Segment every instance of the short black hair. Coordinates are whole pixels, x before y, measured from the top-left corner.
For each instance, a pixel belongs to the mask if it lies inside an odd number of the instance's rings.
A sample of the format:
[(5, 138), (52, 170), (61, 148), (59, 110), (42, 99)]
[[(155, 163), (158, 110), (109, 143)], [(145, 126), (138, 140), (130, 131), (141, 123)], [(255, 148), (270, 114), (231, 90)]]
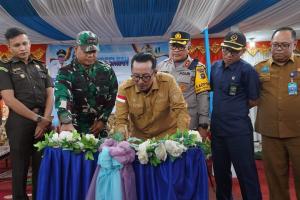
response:
[(5, 33), (5, 37), (8, 42), (9, 40), (23, 34), (27, 35), (27, 33), (22, 29), (17, 27), (14, 27), (7, 29)]
[(154, 70), (155, 68), (156, 70), (156, 60), (154, 56), (151, 53), (141, 52), (139, 53), (136, 54), (136, 56), (135, 54), (131, 60), (131, 70), (133, 66), (133, 63), (134, 61), (139, 62), (144, 62), (151, 61), (152, 63), (152, 67), (150, 68)]
[(273, 39), (273, 38), (277, 32), (282, 31), (290, 31), (292, 36), (293, 40), (296, 40), (296, 32), (293, 28), (289, 27), (283, 27), (276, 29), (273, 33), (271, 39)]

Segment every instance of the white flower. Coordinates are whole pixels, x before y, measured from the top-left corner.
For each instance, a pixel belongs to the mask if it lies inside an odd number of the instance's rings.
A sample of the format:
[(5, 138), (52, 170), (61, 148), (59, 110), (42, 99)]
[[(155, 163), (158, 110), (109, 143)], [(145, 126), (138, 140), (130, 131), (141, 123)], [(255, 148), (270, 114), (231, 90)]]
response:
[(145, 142), (141, 143), (138, 147), (138, 151), (146, 151), (147, 148), (150, 144), (150, 140), (146, 140)]
[(70, 142), (73, 141), (74, 141), (73, 134), (72, 132), (68, 131), (61, 131), (61, 134), (60, 132), (59, 137), (60, 141), (66, 140)]
[(183, 145), (175, 141), (170, 140), (166, 140), (165, 142), (165, 146), (166, 150), (170, 155), (174, 157), (178, 157), (184, 152), (188, 149)]
[(194, 130), (189, 130), (189, 134), (191, 135), (195, 135), (196, 137), (196, 142), (202, 142), (202, 138), (199, 132)]
[(146, 151), (139, 151), (136, 153), (138, 156), (138, 158), (141, 164), (147, 164), (148, 162), (148, 155)]
[(86, 134), (85, 136), (87, 140), (95, 140), (96, 139), (94, 135), (92, 134)]
[(165, 146), (163, 143), (160, 143), (155, 149), (155, 153), (156, 157), (160, 160), (165, 161), (167, 157), (167, 154)]
[(76, 145), (77, 143), (82, 151), (84, 148), (84, 144), (81, 142), (76, 142)]
[(138, 146), (137, 153), (136, 153), (138, 156), (138, 158), (141, 164), (146, 164), (148, 163), (148, 159), (147, 148), (150, 144), (150, 140), (146, 140), (146, 141), (142, 143)]
[(58, 133), (54, 133), (52, 136), (51, 140), (54, 142), (59, 142), (59, 134)]

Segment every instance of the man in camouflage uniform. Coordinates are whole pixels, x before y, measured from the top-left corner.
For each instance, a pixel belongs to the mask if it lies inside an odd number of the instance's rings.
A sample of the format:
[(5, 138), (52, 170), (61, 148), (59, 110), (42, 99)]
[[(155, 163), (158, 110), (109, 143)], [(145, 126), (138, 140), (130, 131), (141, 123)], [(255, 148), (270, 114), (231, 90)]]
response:
[[(169, 51), (169, 58), (159, 63), (157, 67), (158, 71), (160, 71), (172, 74), (175, 78), (181, 89), (183, 93), (184, 98), (188, 105), (188, 109), (191, 119), (189, 128), (192, 130), (198, 130), (202, 137), (206, 138), (209, 121), (208, 112), (209, 114), (209, 99), (208, 95), (209, 85), (206, 73), (206, 67), (196, 59), (192, 59), (188, 54), (189, 49), (191, 44), (190, 41), (190, 36), (188, 33), (179, 31), (177, 32), (172, 32), (169, 43), (170, 44)], [(204, 84), (199, 88), (195, 88), (196, 71), (198, 71), (198, 78), (204, 81)]]
[(118, 86), (117, 79), (113, 70), (110, 66), (96, 59), (98, 48), (98, 37), (93, 33), (89, 31), (82, 31), (77, 36), (75, 49), (75, 57), (69, 65), (65, 66), (60, 69), (56, 78), (55, 89), (55, 106), (58, 111), (58, 115), (61, 125), (60, 131), (71, 131), (75, 129), (81, 133), (93, 133), (96, 137), (103, 130), (114, 106)]

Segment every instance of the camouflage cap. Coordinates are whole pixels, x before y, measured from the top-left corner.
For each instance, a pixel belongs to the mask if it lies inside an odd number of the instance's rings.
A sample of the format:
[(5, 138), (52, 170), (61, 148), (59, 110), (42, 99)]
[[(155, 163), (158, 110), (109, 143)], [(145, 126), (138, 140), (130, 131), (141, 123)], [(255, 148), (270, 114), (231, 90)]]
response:
[(175, 43), (183, 45), (188, 45), (186, 44), (190, 41), (191, 37), (190, 34), (185, 32), (179, 31), (175, 32), (172, 32), (170, 37), (169, 44), (173, 44)]
[(79, 33), (78, 34), (76, 40), (77, 45), (81, 47), (81, 49), (85, 52), (95, 51), (99, 51), (99, 46), (98, 48), (99, 40), (96, 34), (95, 34), (90, 31), (83, 31)]

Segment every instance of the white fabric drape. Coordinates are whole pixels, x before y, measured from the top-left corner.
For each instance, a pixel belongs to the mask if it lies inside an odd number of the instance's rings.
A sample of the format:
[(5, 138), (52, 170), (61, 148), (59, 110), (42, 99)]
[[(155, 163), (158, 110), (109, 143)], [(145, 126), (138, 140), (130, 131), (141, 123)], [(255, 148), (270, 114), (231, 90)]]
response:
[(235, 10), (245, 3), (246, 0), (209, 0), (211, 1), (203, 0), (181, 0), (178, 7), (177, 11), (169, 28), (167, 32), (167, 35), (174, 31), (180, 30), (188, 32), (193, 35), (197, 34), (209, 25), (211, 26), (216, 24), (226, 17)]
[(2, 6), (0, 6), (0, 27), (1, 25), (0, 32), (0, 42), (1, 40), (3, 44), (4, 42), (5, 44), (6, 40), (4, 35), (7, 29), (13, 27), (19, 27), (25, 30), (30, 38), (34, 38), (34, 42), (31, 43), (39, 43), (39, 44), (47, 42), (46, 43), (54, 42), (55, 41), (34, 31), (28, 28), (10, 16)]
[(253, 31), (263, 29), (273, 29), (284, 26), (293, 26), (300, 23), (300, 1), (298, 0), (281, 0), (280, 2), (249, 18), (240, 23), (239, 26), (240, 30), (244, 32)]
[(117, 25), (114, 15), (114, 11), (113, 7), (112, 0), (78, 0), (74, 1), (62, 0), (30, 0), (31, 4), (40, 16), (51, 25), (67, 35), (75, 39), (77, 34), (81, 31), (85, 30), (89, 30), (95, 33), (100, 37), (101, 41), (113, 42), (114, 38), (120, 38), (122, 37)]

